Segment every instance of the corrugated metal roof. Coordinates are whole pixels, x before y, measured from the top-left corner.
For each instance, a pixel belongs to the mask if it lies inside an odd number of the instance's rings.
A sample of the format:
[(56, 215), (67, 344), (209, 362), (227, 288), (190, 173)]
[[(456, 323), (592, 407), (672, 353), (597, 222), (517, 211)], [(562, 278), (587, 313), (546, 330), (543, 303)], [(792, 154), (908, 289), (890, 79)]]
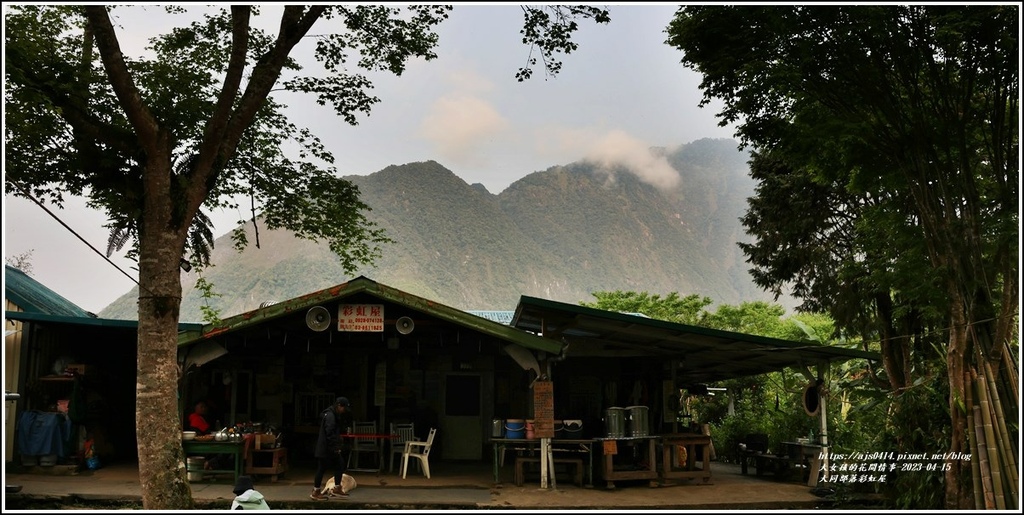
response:
[(5, 298), (13, 303), (26, 312), (65, 317), (95, 318), (97, 316), (85, 310), (50, 289), (29, 276), (22, 271), (9, 265), (5, 265)]
[(501, 311), (479, 310), (469, 310), (468, 313), (499, 323), (506, 325), (511, 325), (512, 319), (515, 311)]
[(539, 333), (567, 344), (565, 355), (569, 357), (646, 357), (678, 361), (681, 366), (676, 372), (676, 378), (695, 384), (756, 375), (772, 371), (857, 359), (882, 361), (878, 353), (759, 336), (674, 323), (630, 314), (620, 313), (526, 296), (522, 295), (511, 326), (527, 331)]

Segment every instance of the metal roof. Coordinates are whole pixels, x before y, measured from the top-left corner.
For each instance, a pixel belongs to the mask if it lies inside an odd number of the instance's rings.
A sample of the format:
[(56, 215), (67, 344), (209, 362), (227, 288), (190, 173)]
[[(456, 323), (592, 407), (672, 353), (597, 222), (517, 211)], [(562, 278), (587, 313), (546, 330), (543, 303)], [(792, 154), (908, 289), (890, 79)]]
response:
[(600, 357), (648, 357), (680, 361), (680, 367), (675, 374), (679, 380), (693, 384), (710, 383), (727, 379), (757, 375), (790, 367), (801, 367), (854, 359), (882, 360), (878, 353), (825, 346), (680, 324), (629, 314), (619, 313), (526, 296), (521, 296), (511, 326), (559, 340), (569, 345), (564, 352), (567, 358), (587, 356)]
[(443, 326), (454, 326), (469, 329), (492, 338), (527, 348), (557, 354), (563, 347), (558, 341), (545, 338), (384, 285), (360, 275), (347, 282), (285, 301), (269, 305), (225, 319), (219, 323), (202, 325), (201, 330), (185, 332), (179, 335), (179, 346), (185, 346), (235, 333), (262, 331), (272, 326), (275, 330), (308, 335), (310, 331), (305, 322), (306, 313), (311, 307), (337, 304), (341, 301), (365, 303), (379, 301), (386, 303), (385, 322), (393, 324), (399, 316), (409, 316), (415, 320), (416, 335), (439, 334)]
[[(111, 328), (120, 328), (138, 330), (138, 320), (114, 319), (108, 319), (91, 316), (86, 317), (53, 315), (31, 312), (5, 311), (5, 319), (15, 320), (23, 322), (30, 322), (60, 325), (89, 326)], [(195, 323), (179, 323), (178, 328), (179, 332), (200, 330), (203, 325)]]
[(479, 310), (469, 310), (468, 313), (485, 318), (492, 321), (506, 325), (510, 325), (513, 317), (514, 311), (501, 311)]
[(32, 278), (22, 271), (9, 265), (5, 265), (5, 274), (4, 278), (5, 298), (18, 306), (21, 310), (28, 312), (67, 317), (94, 317), (97, 316), (83, 309)]

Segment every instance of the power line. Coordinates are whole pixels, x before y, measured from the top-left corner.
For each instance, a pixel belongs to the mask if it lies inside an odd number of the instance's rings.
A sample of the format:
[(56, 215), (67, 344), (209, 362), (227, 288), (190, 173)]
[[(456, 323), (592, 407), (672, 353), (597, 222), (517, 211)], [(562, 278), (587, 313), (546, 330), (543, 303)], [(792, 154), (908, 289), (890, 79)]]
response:
[(131, 280), (141, 288), (141, 284), (133, 277), (127, 273), (116, 264), (109, 259), (106, 255), (97, 249), (44, 205), (19, 185), (14, 183), (9, 183), (21, 191), (23, 195), (41, 208), (65, 228), (116, 269)]

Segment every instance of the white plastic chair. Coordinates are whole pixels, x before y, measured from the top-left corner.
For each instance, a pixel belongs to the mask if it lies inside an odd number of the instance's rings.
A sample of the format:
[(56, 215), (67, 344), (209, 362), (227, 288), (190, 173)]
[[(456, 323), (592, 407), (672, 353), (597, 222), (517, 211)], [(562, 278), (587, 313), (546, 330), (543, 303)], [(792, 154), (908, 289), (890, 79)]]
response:
[[(349, 456), (349, 468), (356, 470), (380, 470), (382, 463), (382, 459), (383, 455), (376, 439), (371, 437), (363, 438), (355, 437), (353, 441), (352, 451)], [(371, 421), (367, 422), (353, 422), (353, 433), (358, 434), (376, 434), (376, 421)], [(360, 454), (373, 454), (379, 463), (376, 469), (359, 468)]]
[(389, 472), (393, 472), (393, 466), (395, 461), (395, 457), (398, 456), (399, 462), (405, 450), (405, 442), (410, 441), (420, 441), (415, 435), (413, 423), (391, 423), (391, 435), (398, 435), (391, 440), (391, 449), (388, 466)]
[(432, 427), (425, 442), (415, 441), (407, 441), (403, 452), (402, 475), (403, 479), (406, 478), (409, 458), (412, 457), (419, 459), (426, 478), (430, 479), (430, 474), (428, 458), (437, 429)]

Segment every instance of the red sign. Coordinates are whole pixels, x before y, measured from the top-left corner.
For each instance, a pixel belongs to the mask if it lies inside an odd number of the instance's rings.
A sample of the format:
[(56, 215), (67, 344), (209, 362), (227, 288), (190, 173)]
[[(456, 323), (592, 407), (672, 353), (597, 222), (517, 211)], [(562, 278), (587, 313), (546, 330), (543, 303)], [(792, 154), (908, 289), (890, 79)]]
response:
[(338, 314), (338, 331), (357, 332), (384, 332), (384, 322), (383, 305), (377, 304), (340, 304)]

